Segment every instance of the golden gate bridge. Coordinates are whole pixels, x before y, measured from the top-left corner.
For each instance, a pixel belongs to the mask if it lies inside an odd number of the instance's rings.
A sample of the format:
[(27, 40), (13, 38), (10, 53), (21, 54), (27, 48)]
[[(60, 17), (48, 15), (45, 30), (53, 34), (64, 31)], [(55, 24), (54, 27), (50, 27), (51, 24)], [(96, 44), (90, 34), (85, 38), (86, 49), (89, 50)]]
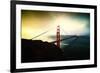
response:
[[(55, 41), (50, 42), (52, 43), (56, 43), (56, 44), (60, 49), (61, 41), (67, 40), (73, 38), (75, 38), (70, 44), (74, 43), (72, 42), (74, 41), (79, 38), (78, 37), (77, 35), (72, 35), (72, 36), (61, 39), (60, 30), (61, 29), (59, 25), (58, 24), (56, 33), (56, 37)], [(44, 32), (39, 34), (39, 35), (36, 36), (31, 39), (31, 40), (35, 40), (34, 39), (47, 33), (49, 30), (48, 30)]]

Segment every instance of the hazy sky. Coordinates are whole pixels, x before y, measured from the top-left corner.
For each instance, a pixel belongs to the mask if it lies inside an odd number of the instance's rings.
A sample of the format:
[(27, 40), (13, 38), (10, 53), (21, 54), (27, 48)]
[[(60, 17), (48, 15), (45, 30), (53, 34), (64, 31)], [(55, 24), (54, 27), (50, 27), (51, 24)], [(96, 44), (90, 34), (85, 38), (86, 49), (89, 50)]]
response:
[(21, 17), (22, 33), (21, 31), (22, 35), (22, 38), (26, 39), (30, 39), (46, 31), (48, 31), (47, 33), (43, 35), (33, 39), (35, 40), (37, 39), (47, 41), (52, 41), (52, 39), (48, 36), (53, 36), (51, 35), (55, 36), (56, 35), (57, 27), (59, 24), (60, 28), (61, 35), (87, 35), (91, 32), (89, 31), (90, 29), (90, 20), (89, 22), (90, 18), (90, 15), (87, 13), (76, 13), (72, 12), (74, 13), (70, 12), (58, 12), (42, 11), (36, 11), (26, 10), (22, 10), (21, 13)]

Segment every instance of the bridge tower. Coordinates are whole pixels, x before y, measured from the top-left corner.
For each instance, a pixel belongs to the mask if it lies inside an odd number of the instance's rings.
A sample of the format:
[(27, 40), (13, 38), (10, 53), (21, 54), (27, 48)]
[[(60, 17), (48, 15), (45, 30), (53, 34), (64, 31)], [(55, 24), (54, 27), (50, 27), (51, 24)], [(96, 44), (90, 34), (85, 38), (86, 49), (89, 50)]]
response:
[(60, 48), (60, 26), (58, 24), (57, 28), (56, 39), (57, 42), (56, 43), (59, 48)]

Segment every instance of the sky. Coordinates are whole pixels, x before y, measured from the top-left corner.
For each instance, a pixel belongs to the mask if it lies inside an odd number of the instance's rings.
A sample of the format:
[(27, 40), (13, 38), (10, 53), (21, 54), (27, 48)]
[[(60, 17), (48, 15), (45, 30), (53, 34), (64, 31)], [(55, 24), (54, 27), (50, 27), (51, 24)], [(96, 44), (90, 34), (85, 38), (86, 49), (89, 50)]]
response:
[[(54, 40), (53, 39), (49, 37), (52, 36), (56, 36), (57, 28), (58, 24), (60, 27), (60, 33), (61, 37), (63, 35), (88, 35), (90, 34), (90, 14), (88, 13), (83, 13), (67, 12), (61, 12), (47, 11), (43, 11), (27, 10), (21, 10), (21, 22), (22, 28), (21, 30), (22, 38), (27, 39), (32, 39), (33, 37), (33, 40), (41, 40), (50, 42)], [(41, 35), (41, 32), (42, 33), (46, 33), (45, 34)], [(38, 35), (42, 36), (37, 37), (35, 36), (39, 36)]]

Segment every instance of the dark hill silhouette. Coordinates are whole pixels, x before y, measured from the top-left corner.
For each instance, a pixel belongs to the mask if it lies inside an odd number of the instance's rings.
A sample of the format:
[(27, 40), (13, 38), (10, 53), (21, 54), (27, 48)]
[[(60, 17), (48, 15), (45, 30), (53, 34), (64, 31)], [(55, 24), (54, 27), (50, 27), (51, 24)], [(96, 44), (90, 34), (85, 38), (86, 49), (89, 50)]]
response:
[(22, 39), (21, 42), (21, 46), (22, 44), (21, 49), (22, 47), (21, 52), (22, 52), (21, 55), (22, 53), (21, 58), (22, 56), (21, 61), (24, 62), (34, 62), (49, 61), (54, 61), (63, 60), (64, 58), (63, 51), (58, 47), (54, 44), (48, 42), (44, 42), (40, 40), (30, 40)]

